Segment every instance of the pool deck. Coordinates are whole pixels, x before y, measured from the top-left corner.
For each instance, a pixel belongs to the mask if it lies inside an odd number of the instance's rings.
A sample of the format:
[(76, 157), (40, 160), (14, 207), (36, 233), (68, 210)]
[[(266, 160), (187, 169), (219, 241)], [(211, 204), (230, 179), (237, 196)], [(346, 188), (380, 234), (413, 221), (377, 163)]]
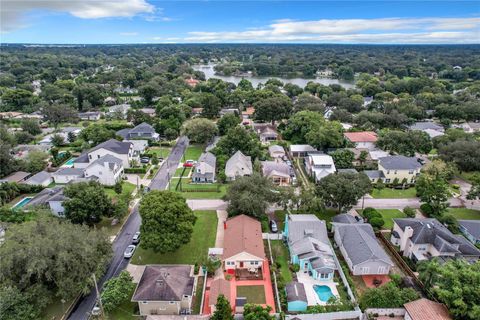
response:
[(13, 209), (18, 209), (22, 208), (27, 204), (28, 204), (33, 197), (25, 197), (19, 201), (14, 205), (10, 208)]
[(73, 157), (71, 158), (64, 163), (61, 167), (64, 168), (68, 168), (73, 167), (73, 164), (75, 163), (73, 163), (76, 158), (77, 157)]
[(313, 286), (315, 285), (324, 286), (328, 286), (331, 290), (333, 295), (334, 295), (339, 299), (340, 297), (337, 288), (338, 283), (331, 280), (324, 281), (316, 280), (309, 276), (309, 275), (302, 272), (298, 272), (297, 275), (298, 282), (303, 283), (304, 285), (307, 297), (307, 302), (308, 306), (322, 305), (326, 305), (328, 303), (321, 300), (320, 299), (317, 294), (314, 290)]

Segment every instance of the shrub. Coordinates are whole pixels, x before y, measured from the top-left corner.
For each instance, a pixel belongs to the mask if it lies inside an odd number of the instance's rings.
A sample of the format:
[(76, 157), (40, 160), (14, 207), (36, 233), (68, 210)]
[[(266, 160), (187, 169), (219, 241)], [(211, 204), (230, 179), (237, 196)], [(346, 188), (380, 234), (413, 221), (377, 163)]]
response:
[(369, 207), (363, 210), (362, 214), (369, 222), (372, 218), (376, 217), (380, 218), (382, 217), (380, 213), (375, 209), (370, 207)]
[(145, 169), (147, 168), (125, 168), (124, 171), (124, 173), (139, 174), (145, 174), (147, 170)]
[(433, 213), (433, 209), (430, 204), (425, 203), (420, 206), (420, 208), (421, 212), (428, 217), (430, 217)]
[(298, 264), (294, 264), (292, 265), (291, 266), (291, 270), (296, 273), (297, 271), (298, 273), (300, 269), (300, 265)]
[(369, 218), (369, 222), (372, 226), (374, 228), (378, 229), (382, 227), (385, 223), (384, 218), (375, 216), (370, 219)]
[(403, 210), (403, 212), (407, 217), (414, 218), (416, 214), (416, 210), (408, 206), (406, 206)]

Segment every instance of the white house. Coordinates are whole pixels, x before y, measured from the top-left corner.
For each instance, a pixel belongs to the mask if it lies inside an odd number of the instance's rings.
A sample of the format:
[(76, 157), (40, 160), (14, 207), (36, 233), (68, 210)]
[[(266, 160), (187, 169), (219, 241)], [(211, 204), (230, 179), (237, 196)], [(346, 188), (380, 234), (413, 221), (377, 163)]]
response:
[(364, 131), (362, 132), (345, 132), (344, 135), (347, 141), (351, 142), (357, 148), (363, 148), (370, 149), (370, 150), (375, 148), (375, 144), (377, 140), (377, 135), (375, 132), (369, 131)]
[(53, 179), (55, 183), (60, 184), (65, 184), (70, 182), (71, 181), (77, 181), (82, 178), (84, 177), (84, 169), (72, 168), (64, 167), (66, 168), (61, 168), (57, 171), (52, 174)]
[(41, 206), (50, 208), (53, 214), (63, 218), (65, 209), (63, 206), (63, 202), (66, 198), (63, 193), (63, 187), (58, 186), (53, 188), (45, 188), (40, 192), (25, 205), (25, 209)]
[(253, 172), (252, 162), (250, 156), (246, 156), (239, 150), (226, 162), (225, 169), (225, 173), (227, 180), (232, 181), (238, 177), (245, 176), (250, 176)]
[(42, 171), (38, 173), (29, 178), (24, 182), (25, 184), (34, 185), (40, 185), (46, 187), (53, 182), (52, 175), (51, 173), (44, 171)]
[(314, 177), (316, 182), (320, 181), (321, 179), (330, 174), (336, 172), (336, 168), (332, 157), (328, 155), (315, 153), (309, 153), (305, 159), (305, 167), (307, 172), (310, 176)]
[(113, 186), (118, 182), (122, 180), (124, 170), (122, 160), (111, 155), (106, 155), (102, 157), (93, 161), (85, 170), (85, 178), (96, 177), (98, 178), (98, 182), (103, 185)]
[(139, 159), (138, 155), (135, 154), (132, 142), (121, 142), (115, 139), (111, 139), (98, 145), (87, 152), (89, 162), (91, 162), (102, 157), (106, 155), (112, 155), (117, 158), (122, 160), (124, 168), (130, 168), (131, 161), (138, 161)]

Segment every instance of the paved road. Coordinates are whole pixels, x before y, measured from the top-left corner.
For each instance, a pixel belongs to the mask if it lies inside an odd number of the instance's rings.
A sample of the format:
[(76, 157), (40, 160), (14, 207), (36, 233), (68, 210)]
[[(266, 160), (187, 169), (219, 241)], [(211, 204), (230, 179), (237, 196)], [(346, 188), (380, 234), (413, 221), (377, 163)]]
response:
[[(141, 219), (138, 210), (138, 203), (133, 209), (122, 230), (113, 243), (113, 257), (106, 273), (98, 282), (99, 286), (102, 287), (105, 281), (119, 274), (128, 264), (128, 259), (123, 259), (123, 254), (125, 249), (131, 242), (133, 234), (138, 231), (141, 223)], [(167, 187), (170, 177), (172, 177), (178, 165), (189, 142), (186, 137), (181, 137), (173, 148), (169, 156), (156, 175), (149, 186), (151, 190), (162, 190)], [(93, 289), (88, 295), (80, 299), (68, 319), (75, 320), (83, 320), (88, 319), (89, 315), (95, 303), (96, 297), (95, 291)]]

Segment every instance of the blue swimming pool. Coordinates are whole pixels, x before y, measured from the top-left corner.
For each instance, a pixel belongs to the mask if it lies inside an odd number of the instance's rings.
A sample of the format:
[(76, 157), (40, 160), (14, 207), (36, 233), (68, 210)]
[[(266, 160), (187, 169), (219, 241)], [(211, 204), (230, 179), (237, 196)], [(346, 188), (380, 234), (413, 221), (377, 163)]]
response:
[(69, 167), (73, 166), (73, 164), (76, 158), (71, 158), (62, 165), (64, 166), (69, 166)]
[(13, 209), (19, 209), (23, 207), (29, 202), (30, 202), (33, 197), (26, 197), (24, 198), (20, 201), (15, 204), (12, 208)]
[(332, 297), (334, 296), (330, 288), (330, 287), (322, 285), (314, 285), (313, 288), (316, 293), (321, 301), (326, 302)]

